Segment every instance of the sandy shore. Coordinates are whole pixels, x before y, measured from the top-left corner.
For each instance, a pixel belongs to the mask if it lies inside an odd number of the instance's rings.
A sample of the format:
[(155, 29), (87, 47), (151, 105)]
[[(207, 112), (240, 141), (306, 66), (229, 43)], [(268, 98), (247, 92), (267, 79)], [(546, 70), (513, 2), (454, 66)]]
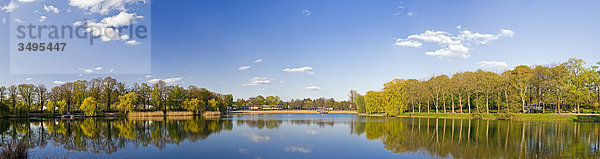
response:
[[(316, 114), (320, 113), (319, 111), (309, 110), (263, 110), (253, 111), (245, 110), (243, 111), (232, 111), (229, 113), (236, 114), (264, 114), (287, 113), (306, 114)], [(356, 114), (356, 111), (328, 111), (329, 114)]]

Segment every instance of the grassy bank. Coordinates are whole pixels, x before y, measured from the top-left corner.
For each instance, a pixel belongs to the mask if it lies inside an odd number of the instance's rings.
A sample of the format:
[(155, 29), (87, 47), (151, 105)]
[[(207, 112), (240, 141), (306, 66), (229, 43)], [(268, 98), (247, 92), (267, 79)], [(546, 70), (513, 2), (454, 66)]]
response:
[[(310, 110), (245, 110), (241, 111), (232, 111), (228, 113), (235, 114), (283, 114), (281, 113), (288, 114), (317, 114), (321, 113), (320, 111)], [(349, 111), (339, 110), (335, 110), (333, 111), (326, 111), (330, 114), (356, 114), (356, 111)]]
[[(586, 114), (507, 114), (503, 113), (497, 114), (496, 113), (490, 114), (479, 114), (457, 113), (406, 113), (396, 117), (406, 117), (429, 118), (442, 118), (465, 119), (475, 119), (498, 120), (507, 120), (530, 121), (541, 121), (564, 122), (576, 121), (581, 122), (600, 122), (600, 115)], [(382, 116), (382, 114), (360, 114), (366, 116)]]

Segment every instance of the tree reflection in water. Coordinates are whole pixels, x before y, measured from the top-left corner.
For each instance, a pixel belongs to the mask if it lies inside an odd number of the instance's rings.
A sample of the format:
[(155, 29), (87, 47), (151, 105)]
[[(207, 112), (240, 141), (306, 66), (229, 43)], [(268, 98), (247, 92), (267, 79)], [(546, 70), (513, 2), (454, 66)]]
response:
[[(339, 118), (308, 117), (303, 119), (276, 118), (275, 119), (244, 117), (206, 119), (197, 117), (180, 119), (169, 118), (141, 119), (112, 119), (90, 118), (78, 120), (68, 120), (54, 119), (34, 120), (22, 119), (0, 120), (0, 139), (2, 145), (18, 140), (25, 142), (29, 149), (37, 148), (43, 149), (49, 145), (67, 150), (81, 152), (91, 152), (99, 154), (111, 154), (128, 147), (155, 147), (162, 150), (168, 145), (178, 145), (185, 141), (193, 143), (206, 139), (211, 135), (219, 134), (224, 131), (232, 131), (234, 126), (242, 128), (247, 127), (264, 131), (278, 131), (284, 129), (283, 125), (299, 128), (310, 128), (301, 133), (317, 134), (319, 130), (310, 127), (332, 128), (347, 125), (351, 134), (364, 136), (364, 138), (344, 138), (350, 140), (380, 140), (384, 148), (394, 153), (418, 153), (433, 157), (474, 158), (595, 158), (600, 155), (600, 124), (596, 123), (566, 122), (535, 122), (455, 119), (413, 118), (359, 117)], [(330, 136), (322, 136), (324, 143), (337, 141), (329, 140)], [(244, 130), (233, 134), (243, 135)], [(349, 135), (345, 133), (339, 135)], [(284, 143), (288, 141), (278, 141)]]
[(426, 118), (391, 118), (369, 117), (359, 117), (353, 125), (353, 133), (359, 135), (364, 134), (368, 140), (380, 140), (384, 144), (384, 148), (395, 153), (406, 153), (410, 152), (427, 153), (431, 156), (461, 158), (595, 158), (600, 156), (600, 124), (594, 123), (568, 122), (533, 122), (489, 120), (444, 119)]
[(59, 146), (67, 150), (81, 151), (85, 151), (110, 154), (131, 145), (136, 147), (141, 146), (145, 147), (149, 145), (162, 149), (168, 144), (178, 144), (186, 140), (192, 142), (205, 139), (212, 134), (218, 133), (224, 130), (232, 130), (233, 126), (231, 120), (207, 119), (194, 117), (187, 120), (157, 120), (105, 119), (89, 118), (78, 120), (45, 119), (41, 121), (39, 120), (0, 120), (0, 125), (1, 141), (3, 145), (15, 139), (23, 141), (27, 144), (28, 148), (44, 148), (49, 142), (55, 146)]

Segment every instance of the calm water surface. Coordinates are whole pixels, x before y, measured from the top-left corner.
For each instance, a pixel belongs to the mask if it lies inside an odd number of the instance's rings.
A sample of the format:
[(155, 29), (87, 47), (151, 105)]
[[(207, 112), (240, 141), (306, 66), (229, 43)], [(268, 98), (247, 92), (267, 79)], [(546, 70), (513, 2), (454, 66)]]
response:
[(600, 154), (600, 124), (596, 123), (499, 121), (494, 120), (427, 119), (405, 118), (359, 117), (354, 115), (284, 114), (264, 114), (262, 115), (235, 115), (217, 119), (191, 118), (117, 119), (109, 120), (105, 119), (63, 120), (58, 119), (32, 120), (0, 120), (0, 128), (2, 145), (15, 140), (24, 141), (29, 147), (31, 157), (36, 158), (260, 158), (273, 158), (566, 158), (598, 158)]

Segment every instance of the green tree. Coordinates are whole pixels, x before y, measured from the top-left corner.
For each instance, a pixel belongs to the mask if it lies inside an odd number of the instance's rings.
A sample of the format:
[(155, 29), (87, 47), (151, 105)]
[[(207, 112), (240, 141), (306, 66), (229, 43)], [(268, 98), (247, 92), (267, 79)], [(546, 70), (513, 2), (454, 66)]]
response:
[(54, 115), (56, 108), (57, 108), (57, 104), (56, 103), (52, 101), (48, 101), (46, 105), (47, 105), (46, 108), (46, 112), (51, 115)]
[(191, 99), (187, 98), (184, 102), (184, 105), (187, 110), (193, 112), (195, 116), (196, 115), (202, 115), (202, 111), (203, 113), (205, 110), (205, 105), (204, 101), (200, 100), (196, 98)]
[(66, 101), (64, 100), (60, 100), (62, 101), (57, 101), (56, 104), (57, 108), (58, 106), (59, 114), (65, 114), (68, 110), (68, 105)]
[(358, 113), (366, 113), (366, 108), (364, 96), (357, 93), (356, 100), (357, 109)]
[(89, 98), (85, 98), (83, 102), (80, 106), (80, 110), (84, 111), (85, 115), (88, 116), (96, 116), (100, 115), (101, 111), (95, 108), (98, 103), (93, 97), (87, 97)]
[(131, 92), (129, 93), (119, 97), (119, 103), (117, 106), (117, 110), (123, 114), (128, 114), (134, 111), (136, 103), (137, 103), (137, 95), (135, 92)]

